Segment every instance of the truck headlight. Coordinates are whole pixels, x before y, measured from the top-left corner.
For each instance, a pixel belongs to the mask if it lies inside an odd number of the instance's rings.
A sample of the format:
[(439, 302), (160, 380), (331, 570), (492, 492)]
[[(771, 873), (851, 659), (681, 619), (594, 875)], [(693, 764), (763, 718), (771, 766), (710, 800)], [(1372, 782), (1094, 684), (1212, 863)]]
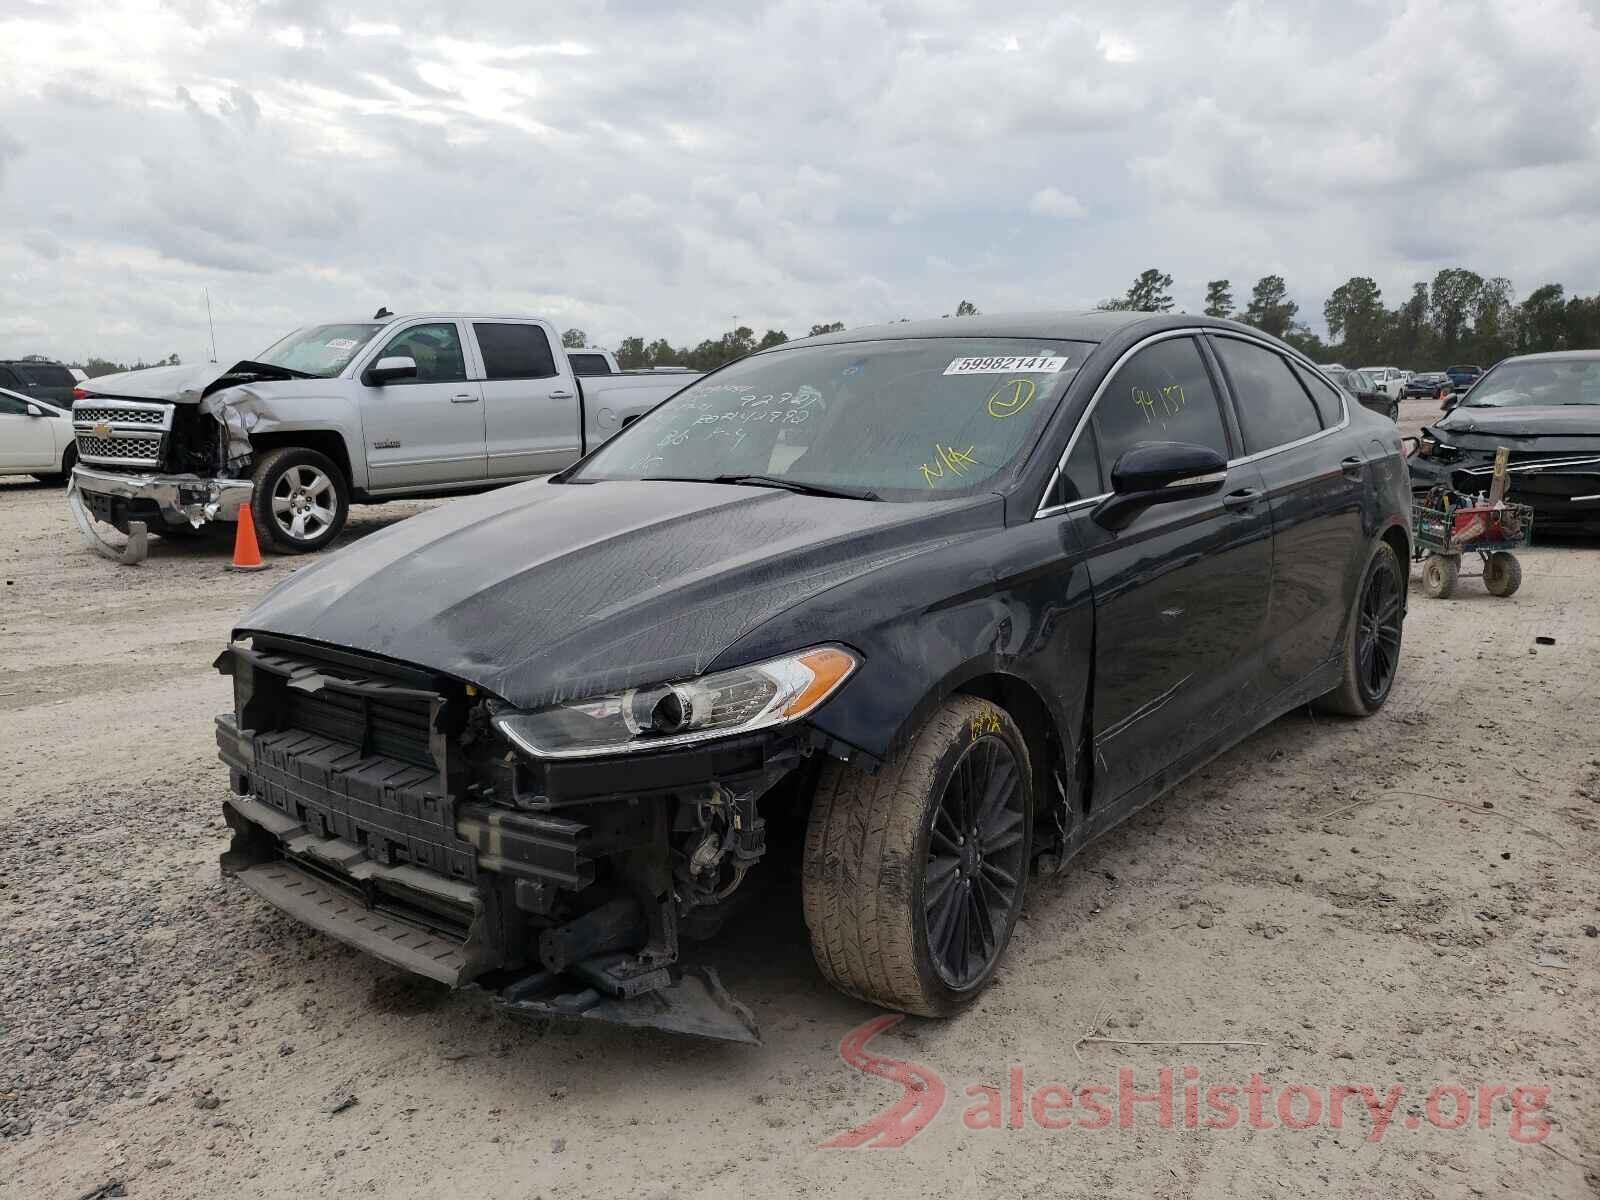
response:
[(821, 646), (774, 660), (678, 682), (639, 688), (525, 712), (502, 712), (491, 719), (495, 729), (521, 751), (538, 758), (576, 758), (674, 747), (789, 723), (813, 712), (847, 680), (859, 664), (856, 654), (837, 646)]

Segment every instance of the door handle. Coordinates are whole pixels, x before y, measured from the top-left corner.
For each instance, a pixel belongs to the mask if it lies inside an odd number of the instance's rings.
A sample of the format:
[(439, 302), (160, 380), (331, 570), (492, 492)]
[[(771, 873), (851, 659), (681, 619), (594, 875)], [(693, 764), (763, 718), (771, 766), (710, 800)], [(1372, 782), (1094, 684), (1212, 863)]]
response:
[(473, 403), (478, 401), (480, 397), (476, 394), (467, 393), (453, 395), (450, 399), (451, 404), (458, 404)]
[(1246, 488), (1237, 490), (1226, 495), (1223, 499), (1223, 507), (1230, 512), (1240, 512), (1248, 510), (1263, 498), (1263, 493), (1260, 489), (1252, 488)]
[(556, 389), (548, 393), (549, 398), (554, 400), (567, 399), (573, 398), (574, 393), (568, 390), (562, 389)]
[(1363, 460), (1358, 457), (1353, 456), (1342, 459), (1340, 465), (1343, 474), (1352, 479), (1359, 479), (1364, 465)]

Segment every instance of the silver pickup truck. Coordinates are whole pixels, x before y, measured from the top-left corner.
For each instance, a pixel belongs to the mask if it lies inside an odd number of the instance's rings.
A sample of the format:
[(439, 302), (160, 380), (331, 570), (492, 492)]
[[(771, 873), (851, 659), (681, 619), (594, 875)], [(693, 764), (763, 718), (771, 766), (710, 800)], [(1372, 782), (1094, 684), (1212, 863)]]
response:
[[(90, 546), (127, 562), (143, 556), (145, 533), (186, 534), (214, 521), (233, 521), (246, 504), (263, 544), (284, 553), (310, 553), (332, 542), (346, 521), (350, 504), (484, 490), (562, 469), (663, 399), (700, 378), (697, 373), (640, 373), (576, 376), (552, 324), (534, 318), (496, 315), (416, 314), (312, 325), (288, 335), (258, 356), (223, 369), (214, 363), (157, 368), (95, 378), (78, 387), (73, 411), (78, 459), (68, 485), (69, 504)], [(103, 524), (129, 535), (127, 546), (117, 546), (101, 534)]]

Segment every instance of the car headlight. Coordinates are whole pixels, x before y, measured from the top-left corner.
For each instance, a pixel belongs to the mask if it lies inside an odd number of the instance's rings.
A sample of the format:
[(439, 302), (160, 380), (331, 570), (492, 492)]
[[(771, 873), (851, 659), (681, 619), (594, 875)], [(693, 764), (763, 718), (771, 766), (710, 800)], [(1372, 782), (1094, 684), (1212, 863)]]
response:
[(860, 665), (856, 654), (837, 646), (821, 646), (789, 656), (683, 681), (639, 688), (525, 712), (502, 712), (492, 719), (493, 726), (516, 747), (538, 758), (572, 758), (669, 748), (780, 725), (805, 717), (832, 695)]

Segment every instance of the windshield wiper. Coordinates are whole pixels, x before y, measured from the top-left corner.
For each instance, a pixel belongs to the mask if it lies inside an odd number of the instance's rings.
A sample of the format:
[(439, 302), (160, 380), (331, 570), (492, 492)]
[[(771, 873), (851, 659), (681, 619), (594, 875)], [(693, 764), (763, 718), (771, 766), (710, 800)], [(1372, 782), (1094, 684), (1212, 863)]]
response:
[(727, 484), (768, 487), (806, 495), (876, 501), (882, 499), (877, 493), (867, 489), (815, 484), (762, 474), (726, 474), (710, 477), (643, 477), (647, 480)]

